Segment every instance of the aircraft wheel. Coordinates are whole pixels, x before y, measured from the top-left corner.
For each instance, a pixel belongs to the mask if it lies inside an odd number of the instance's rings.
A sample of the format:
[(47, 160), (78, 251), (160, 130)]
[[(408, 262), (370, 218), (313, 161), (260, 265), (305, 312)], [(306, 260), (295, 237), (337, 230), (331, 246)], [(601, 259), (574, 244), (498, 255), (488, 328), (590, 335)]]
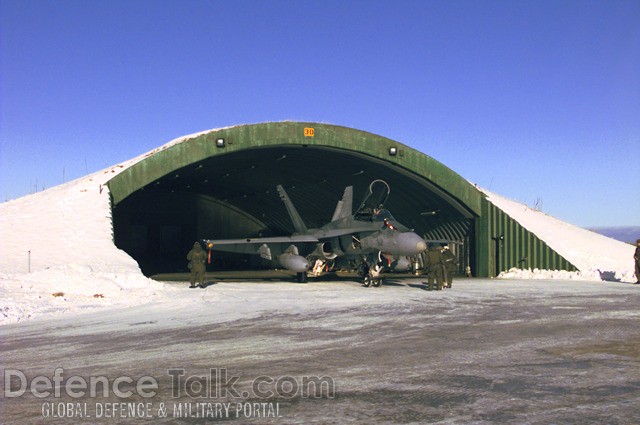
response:
[(302, 273), (297, 273), (297, 281), (300, 283), (307, 283), (307, 273), (305, 272), (300, 272)]
[(378, 278), (373, 281), (373, 286), (376, 287), (380, 287), (382, 283), (382, 278)]
[(366, 287), (369, 287), (371, 285), (372, 281), (371, 277), (367, 275), (367, 276), (364, 277), (363, 285)]

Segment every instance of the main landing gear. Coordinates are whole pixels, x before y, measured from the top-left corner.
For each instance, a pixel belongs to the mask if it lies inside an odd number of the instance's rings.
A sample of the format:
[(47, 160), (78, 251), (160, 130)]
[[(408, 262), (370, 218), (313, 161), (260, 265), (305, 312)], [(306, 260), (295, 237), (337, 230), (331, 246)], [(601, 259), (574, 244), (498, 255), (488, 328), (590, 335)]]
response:
[(296, 275), (296, 279), (298, 283), (307, 283), (308, 281), (307, 277), (307, 272), (298, 272)]

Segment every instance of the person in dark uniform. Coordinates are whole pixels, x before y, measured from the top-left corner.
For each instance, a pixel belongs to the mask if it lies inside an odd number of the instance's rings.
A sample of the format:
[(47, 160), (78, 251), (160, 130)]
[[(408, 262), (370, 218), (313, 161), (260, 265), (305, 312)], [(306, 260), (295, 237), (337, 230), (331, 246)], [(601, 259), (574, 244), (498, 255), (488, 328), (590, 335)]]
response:
[[(425, 255), (425, 266), (428, 278), (428, 284), (427, 289), (435, 289), (440, 290), (443, 288), (444, 268), (444, 262), (440, 246), (436, 245), (432, 245)], [(436, 283), (437, 286), (434, 286), (434, 278)]]
[(446, 277), (446, 287), (451, 288), (452, 286), (453, 274), (456, 269), (458, 265), (458, 261), (455, 255), (450, 250), (449, 246), (444, 246), (442, 252), (443, 260), (445, 265)]
[[(204, 277), (206, 270), (205, 262), (206, 260), (206, 254), (199, 242), (195, 242), (192, 248), (187, 255), (187, 260), (189, 260), (188, 267), (191, 271), (190, 282), (190, 288), (196, 288), (197, 286), (204, 287)], [(196, 280), (198, 284), (196, 287)]]
[(635, 284), (640, 284), (640, 240), (639, 238), (636, 242), (636, 249), (634, 254), (635, 266), (635, 272), (636, 280)]

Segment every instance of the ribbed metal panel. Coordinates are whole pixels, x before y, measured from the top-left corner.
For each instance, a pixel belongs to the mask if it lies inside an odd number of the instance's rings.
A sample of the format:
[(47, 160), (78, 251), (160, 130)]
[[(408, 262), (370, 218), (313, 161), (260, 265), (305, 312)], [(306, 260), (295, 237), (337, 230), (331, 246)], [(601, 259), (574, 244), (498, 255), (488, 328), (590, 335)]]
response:
[(478, 261), (478, 275), (495, 276), (501, 272), (512, 268), (529, 269), (541, 269), (574, 271), (578, 269), (566, 259), (552, 249), (543, 241), (533, 234), (496, 206), (485, 199), (484, 201), (483, 215), (478, 221), (481, 233), (488, 235), (479, 241), (480, 257)]

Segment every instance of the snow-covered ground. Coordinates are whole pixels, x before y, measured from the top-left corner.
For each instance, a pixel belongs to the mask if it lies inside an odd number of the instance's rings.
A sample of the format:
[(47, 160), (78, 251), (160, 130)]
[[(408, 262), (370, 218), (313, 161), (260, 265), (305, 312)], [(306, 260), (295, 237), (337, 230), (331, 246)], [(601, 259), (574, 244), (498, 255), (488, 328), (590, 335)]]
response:
[[(153, 281), (143, 276), (136, 262), (113, 244), (110, 202), (107, 182), (123, 170), (150, 155), (179, 143), (187, 142), (195, 134), (178, 138), (155, 150), (123, 163), (62, 185), (11, 201), (0, 204), (0, 292), (2, 297), (0, 325), (37, 317), (84, 312), (100, 308), (138, 305), (174, 297), (175, 287)], [(577, 273), (546, 271), (511, 270), (501, 276), (508, 278), (556, 278), (588, 280), (600, 280), (602, 271), (623, 282), (634, 282), (632, 263), (633, 247), (628, 245), (566, 223), (517, 203), (487, 192), (489, 199), (580, 269)]]
[[(232, 402), (234, 406), (257, 402), (280, 406), (277, 419), (255, 415), (237, 418), (237, 423), (371, 423), (382, 424), (415, 423), (462, 424), (528, 423), (639, 424), (638, 394), (640, 390), (640, 286), (610, 282), (487, 279), (454, 279), (453, 288), (442, 291), (425, 291), (420, 279), (395, 279), (380, 288), (364, 288), (357, 282), (345, 280), (299, 284), (291, 282), (222, 282), (203, 289), (188, 289), (185, 283), (166, 284), (160, 291), (139, 294), (147, 297), (147, 304), (130, 307), (111, 307), (106, 311), (36, 319), (1, 327), (0, 357), (4, 368), (23, 372), (34, 389), (36, 376), (51, 379), (58, 367), (64, 374), (60, 398), (52, 392), (43, 399), (31, 390), (21, 396), (0, 398), (3, 424), (76, 423), (133, 423), (141, 416), (156, 423), (208, 423), (218, 419), (235, 420), (237, 415), (204, 416), (176, 414), (176, 404), (196, 407), (196, 403)], [(105, 377), (111, 384), (122, 378), (137, 382), (143, 375), (157, 380), (157, 390), (149, 397), (138, 397), (133, 384), (129, 395), (82, 393), (76, 397), (67, 396), (73, 377)], [(271, 384), (284, 378), (300, 384), (307, 377), (327, 377), (335, 396), (260, 395), (254, 390), (257, 377), (271, 377)], [(237, 395), (217, 393), (206, 397), (186, 391), (186, 380), (205, 383), (212, 370), (228, 372), (228, 377), (237, 377)], [(98, 415), (98, 406), (138, 404), (150, 405), (149, 414), (116, 411), (109, 417)], [(86, 416), (64, 410), (65, 402), (79, 403)], [(170, 370), (183, 370), (182, 385), (170, 379)], [(53, 419), (50, 412), (62, 403), (62, 408)], [(279, 388), (264, 381), (262, 390)], [(13, 379), (13, 391), (19, 391), (20, 381)]]

